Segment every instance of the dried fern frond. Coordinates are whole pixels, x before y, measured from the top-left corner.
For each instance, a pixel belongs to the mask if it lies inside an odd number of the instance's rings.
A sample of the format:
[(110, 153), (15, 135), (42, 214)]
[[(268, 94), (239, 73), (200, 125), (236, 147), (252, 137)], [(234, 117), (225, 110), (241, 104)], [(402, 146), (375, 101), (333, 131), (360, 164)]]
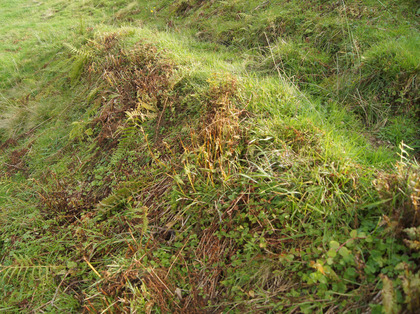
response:
[(94, 58), (94, 54), (91, 52), (85, 49), (76, 48), (76, 47), (68, 43), (63, 43), (63, 46), (67, 48), (69, 51), (75, 55), (83, 56), (89, 59), (93, 59)]

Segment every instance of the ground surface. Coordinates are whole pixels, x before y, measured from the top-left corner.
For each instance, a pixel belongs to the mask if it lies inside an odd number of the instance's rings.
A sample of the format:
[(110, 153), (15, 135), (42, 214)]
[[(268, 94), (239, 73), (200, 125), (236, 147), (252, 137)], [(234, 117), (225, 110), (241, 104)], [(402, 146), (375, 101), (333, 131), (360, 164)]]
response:
[(44, 0), (2, 0), (0, 8), (0, 177), (0, 309), (6, 312), (135, 312), (142, 313), (331, 312), (415, 312), (420, 300), (419, 246), (420, 236), (420, 168), (415, 158), (420, 150), (418, 77), (420, 56), (418, 19), (420, 9), (416, 1), (174, 1)]

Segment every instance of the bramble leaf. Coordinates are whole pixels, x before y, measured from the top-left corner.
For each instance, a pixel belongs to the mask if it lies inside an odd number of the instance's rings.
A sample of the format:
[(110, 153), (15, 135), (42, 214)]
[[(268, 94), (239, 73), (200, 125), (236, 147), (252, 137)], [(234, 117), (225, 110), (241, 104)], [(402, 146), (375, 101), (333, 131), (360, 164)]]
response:
[(334, 258), (337, 254), (335, 249), (331, 248), (327, 253), (328, 256), (332, 258)]
[(339, 253), (343, 258), (347, 258), (349, 255), (350, 254), (348, 249), (345, 247), (341, 247), (339, 251)]
[(331, 242), (330, 240), (330, 248), (333, 249), (337, 250), (340, 246), (340, 244), (336, 241), (332, 240)]

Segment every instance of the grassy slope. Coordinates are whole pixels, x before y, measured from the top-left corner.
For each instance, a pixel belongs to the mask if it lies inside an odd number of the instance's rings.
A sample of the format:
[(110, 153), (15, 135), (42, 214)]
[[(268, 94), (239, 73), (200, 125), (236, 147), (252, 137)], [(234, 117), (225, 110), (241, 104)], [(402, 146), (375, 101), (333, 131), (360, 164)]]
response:
[[(289, 78), (278, 78), (272, 57), (292, 53), (303, 56), (301, 50), (321, 49), (328, 63), (330, 41), (309, 32), (308, 39), (326, 43), (318, 47), (306, 46), (293, 19), (304, 21), (311, 13), (313, 20), (333, 26), (342, 21), (330, 16), (322, 19), (314, 13), (300, 11), (290, 15), (293, 5), (256, 8), (258, 1), (214, 2), (133, 2), (127, 6), (126, 1), (50, 1), (44, 3), (3, 1), (0, 19), (9, 21), (0, 30), (4, 36), (1, 46), (1, 118), (0, 261), (1, 308), (10, 311), (128, 311), (195, 312), (208, 306), (208, 311), (346, 311), (415, 309), (418, 293), (418, 257), (415, 230), (407, 234), (403, 228), (418, 226), (418, 166), (403, 154), (398, 164), (390, 151), (381, 147), (374, 148), (363, 135), (367, 124), (343, 107), (341, 96), (318, 93), (323, 82), (311, 76), (319, 60), (282, 65)], [(387, 5), (386, 10), (375, 3), (366, 3), (383, 21), (394, 31), (385, 36), (366, 31), (366, 37), (379, 42), (405, 35), (414, 44), (412, 6), (408, 2), (400, 7)], [(270, 25), (280, 16), (291, 29), (288, 34), (293, 50), (282, 47)], [(350, 55), (342, 54), (342, 80), (361, 64), (344, 61)], [(416, 85), (416, 72), (407, 72), (405, 79)], [(411, 109), (415, 101), (408, 94), (404, 103)], [(264, 43), (265, 33), (272, 44), (273, 55)], [(332, 80), (341, 73), (325, 73), (325, 80)], [(362, 41), (360, 25), (352, 36)], [(158, 28), (141, 26), (139, 17)], [(255, 29), (240, 33), (244, 23)], [(402, 122), (415, 119), (409, 115), (401, 115)]]
[(113, 15), (119, 22), (134, 21), (139, 18), (157, 25), (162, 29), (169, 29), (182, 32), (186, 31), (199, 40), (210, 40), (236, 50), (246, 64), (247, 68), (262, 74), (280, 72), (308, 92), (326, 101), (334, 100), (356, 113), (380, 142), (397, 146), (403, 140), (418, 151), (419, 144), (418, 95), (419, 52), (420, 38), (418, 34), (418, 20), (419, 4), (412, 1), (336, 1), (306, 1), (304, 7), (301, 1), (271, 1), (267, 3), (258, 1), (148, 1), (146, 11), (140, 3), (132, 2), (132, 10)]

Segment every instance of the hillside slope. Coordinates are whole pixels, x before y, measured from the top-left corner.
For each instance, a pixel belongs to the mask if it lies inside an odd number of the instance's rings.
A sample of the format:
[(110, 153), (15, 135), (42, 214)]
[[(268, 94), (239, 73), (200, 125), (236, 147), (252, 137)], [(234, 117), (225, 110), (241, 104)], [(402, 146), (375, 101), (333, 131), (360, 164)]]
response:
[(332, 1), (311, 1), (313, 10), (305, 10), (294, 1), (122, 1), (93, 0), (79, 1), (47, 0), (43, 2), (5, 0), (0, 5), (1, 33), (0, 60), (4, 65), (0, 73), (0, 287), (0, 309), (9, 312), (137, 312), (141, 313), (302, 312), (415, 312), (419, 299), (420, 167), (412, 155), (418, 152), (418, 101), (419, 41), (417, 20), (418, 8), (414, 2)]

